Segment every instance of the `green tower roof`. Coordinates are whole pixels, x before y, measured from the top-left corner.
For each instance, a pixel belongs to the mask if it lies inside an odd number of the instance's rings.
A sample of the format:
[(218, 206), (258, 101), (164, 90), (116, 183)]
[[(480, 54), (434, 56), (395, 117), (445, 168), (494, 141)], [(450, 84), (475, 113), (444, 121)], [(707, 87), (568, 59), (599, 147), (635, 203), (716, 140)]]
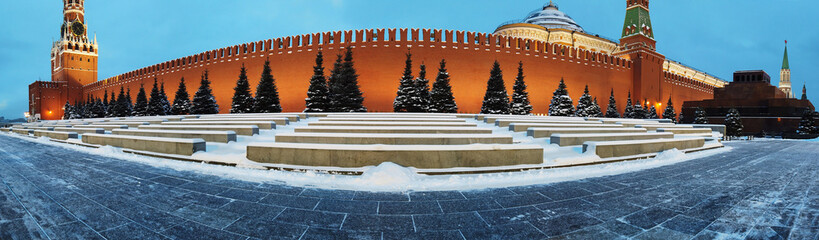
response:
[[(654, 39), (653, 31), (649, 13), (646, 8), (640, 7), (632, 7), (627, 10), (622, 34), (622, 38), (634, 35), (643, 35), (652, 39)], [(647, 27), (647, 31), (643, 31), (643, 27)]]
[(787, 47), (786, 45), (783, 59), (782, 68), (783, 69), (789, 69), (789, 65), (788, 56)]

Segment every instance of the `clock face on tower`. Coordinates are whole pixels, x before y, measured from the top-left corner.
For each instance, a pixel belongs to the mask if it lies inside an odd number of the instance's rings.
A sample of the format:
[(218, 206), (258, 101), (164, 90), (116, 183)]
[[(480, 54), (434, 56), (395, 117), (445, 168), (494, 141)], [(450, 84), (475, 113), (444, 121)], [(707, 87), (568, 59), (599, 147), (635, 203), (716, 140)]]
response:
[(73, 21), (71, 25), (71, 29), (72, 33), (76, 36), (82, 36), (85, 32), (85, 26), (79, 21)]

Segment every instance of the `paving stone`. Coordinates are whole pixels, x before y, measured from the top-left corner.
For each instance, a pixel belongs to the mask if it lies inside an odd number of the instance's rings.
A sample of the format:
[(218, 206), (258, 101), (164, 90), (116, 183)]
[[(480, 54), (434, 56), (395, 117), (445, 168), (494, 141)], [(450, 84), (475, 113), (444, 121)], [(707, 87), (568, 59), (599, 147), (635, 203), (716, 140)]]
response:
[(393, 215), (425, 214), (442, 213), (441, 206), (440, 208), (437, 201), (415, 201), (411, 202), (379, 202), (378, 214)]
[(384, 240), (417, 240), (440, 239), (463, 239), (462, 235), (459, 231), (455, 230), (446, 230), (442, 231), (430, 231), (408, 232), (386, 232), (382, 235)]
[(767, 226), (756, 226), (750, 230), (746, 236), (746, 239), (788, 239), (790, 232), (790, 228), (783, 227)]
[(31, 217), (27, 216), (26, 217), (17, 219), (6, 220), (0, 221), (0, 239), (44, 239), (48, 238), (47, 236), (40, 228)]
[(241, 216), (245, 216), (253, 218), (259, 218), (263, 216), (271, 220), (285, 209), (284, 207), (268, 205), (266, 204), (246, 202), (246, 201), (237, 200), (224, 205), (218, 210), (220, 210), (237, 214)]
[(467, 199), (460, 192), (456, 191), (434, 191), (430, 192), (410, 192), (409, 194), (411, 201), (421, 201), (442, 200), (460, 200)]
[(382, 232), (369, 232), (353, 231), (349, 231), (334, 229), (326, 229), (311, 227), (307, 231), (300, 239), (305, 240), (314, 240), (337, 239), (348, 239), (371, 240), (378, 240), (382, 239)]
[(550, 218), (541, 218), (535, 220), (531, 223), (545, 234), (549, 236), (558, 236), (581, 229), (602, 223), (601, 221), (584, 213), (573, 213)]
[(344, 213), (369, 214), (377, 214), (379, 209), (379, 203), (374, 201), (356, 201), (348, 200), (326, 199), (321, 199), (315, 209), (318, 210), (333, 212)]
[(304, 234), (308, 227), (304, 226), (275, 222), (271, 219), (260, 219), (247, 217), (243, 217), (224, 229), (224, 230), (235, 233), (262, 239), (297, 239)]
[(299, 196), (307, 197), (322, 198), (333, 199), (348, 200), (352, 200), (355, 195), (356, 191), (342, 190), (335, 190), (319, 189), (307, 188), (302, 191)]
[(695, 235), (707, 227), (711, 223), (702, 220), (693, 218), (683, 215), (678, 215), (661, 224), (664, 227), (676, 231), (688, 234)]
[(380, 192), (356, 192), (355, 197), (354, 195), (354, 200), (375, 201), (409, 201), (409, 197), (407, 193)]
[(412, 215), (416, 230), (421, 231), (448, 230), (453, 230), (473, 228), (484, 228), (488, 226), (476, 212), (469, 213), (460, 213), (440, 214), (418, 215)]
[(177, 187), (181, 188), (201, 193), (209, 194), (213, 195), (217, 195), (229, 189), (230, 188), (215, 185), (195, 182), (191, 182), (186, 184), (184, 184)]
[(479, 199), (455, 200), (442, 200), (438, 202), (442, 209), (445, 213), (478, 211), (485, 210), (498, 209), (502, 208), (494, 199), (488, 198), (483, 198)]
[(478, 228), (466, 229), (460, 230), (466, 239), (494, 239), (498, 240), (513, 239), (542, 239), (546, 237), (543, 233), (528, 222), (524, 222), (520, 223), (516, 223), (496, 226), (480, 229)]
[(268, 195), (268, 193), (254, 191), (241, 189), (229, 189), (217, 195), (219, 196), (227, 198), (247, 201), (252, 202), (257, 202)]
[(108, 239), (138, 239), (153, 240), (168, 239), (168, 237), (152, 231), (135, 223), (131, 223), (116, 228), (101, 232), (104, 237)]
[(295, 208), (307, 209), (311, 209), (315, 208), (320, 199), (317, 198), (303, 197), (288, 195), (275, 194), (271, 193), (258, 202), (262, 203), (281, 206)]
[(638, 227), (622, 222), (618, 220), (611, 220), (600, 225), (610, 231), (626, 237), (631, 237), (644, 231)]
[(561, 235), (557, 237), (553, 237), (552, 239), (567, 239), (565, 240), (574, 239), (580, 240), (595, 239), (627, 239), (625, 237), (610, 231), (599, 225), (589, 227), (579, 230)]
[(693, 235), (691, 235), (679, 232), (661, 227), (655, 227), (636, 236), (632, 239), (647, 239), (645, 240), (653, 239), (676, 240), (685, 240), (693, 238)]
[(538, 219), (546, 219), (550, 216), (534, 207), (528, 206), (525, 207), (519, 207), (515, 208), (501, 209), (485, 211), (479, 211), (478, 213), (490, 226), (503, 225), (527, 221), (534, 221)]
[(525, 194), (509, 196), (496, 197), (495, 201), (505, 208), (524, 206), (533, 205), (545, 202), (551, 201), (551, 199), (542, 195), (538, 193), (527, 193)]
[(313, 227), (328, 228), (340, 228), (346, 214), (328, 212), (307, 210), (299, 209), (287, 208), (274, 219), (277, 221), (300, 225), (305, 225)]
[(476, 190), (460, 191), (466, 198), (471, 199), (477, 198), (498, 197), (503, 196), (516, 195), (516, 193), (508, 189), (504, 188), (494, 188), (490, 189), (484, 189)]
[(216, 229), (203, 225), (197, 223), (189, 222), (185, 222), (185, 223), (175, 226), (163, 232), (167, 236), (176, 239), (218, 239), (222, 240), (237, 239), (246, 239), (249, 237)]
[(194, 204), (188, 206), (171, 213), (176, 216), (181, 217), (212, 228), (221, 229), (238, 220), (243, 215), (239, 214), (210, 208)]
[(582, 211), (586, 211), (592, 208), (598, 207), (597, 205), (582, 199), (571, 199), (569, 200), (565, 200), (554, 202), (547, 203), (536, 205), (537, 208), (551, 215), (562, 215), (570, 213)]
[(341, 228), (342, 230), (365, 231), (400, 231), (405, 232), (414, 231), (413, 221), (411, 216), (407, 215), (371, 215), (349, 214), (345, 220)]

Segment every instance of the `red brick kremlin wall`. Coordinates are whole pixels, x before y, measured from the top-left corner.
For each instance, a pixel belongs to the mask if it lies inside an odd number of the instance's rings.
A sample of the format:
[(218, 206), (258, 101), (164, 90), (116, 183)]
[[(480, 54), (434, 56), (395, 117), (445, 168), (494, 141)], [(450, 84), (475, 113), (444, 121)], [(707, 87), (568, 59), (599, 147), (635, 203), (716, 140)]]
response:
[[(419, 64), (427, 64), (427, 78), (434, 82), (440, 60), (446, 59), (454, 94), (460, 112), (479, 113), (492, 63), (496, 60), (500, 62), (509, 94), (511, 94), (519, 60), (523, 62), (530, 97), (535, 113), (547, 113), (549, 101), (561, 78), (565, 78), (571, 97), (576, 101), (582, 95), (584, 86), (588, 84), (592, 95), (597, 97), (605, 111), (611, 89), (615, 91), (620, 112), (625, 106), (627, 93), (634, 89), (632, 76), (634, 71), (630, 60), (561, 45), (555, 45), (543, 42), (479, 33), (445, 30), (391, 29), (330, 32), (280, 38), (243, 44), (205, 52), (143, 68), (84, 86), (84, 94), (102, 98), (105, 90), (118, 92), (121, 86), (131, 89), (131, 96), (135, 98), (140, 85), (144, 84), (148, 92), (154, 78), (164, 81), (167, 95), (172, 99), (181, 77), (185, 78), (189, 93), (192, 97), (198, 87), (202, 71), (208, 70), (215, 96), (223, 114), (229, 111), (234, 88), (242, 64), (246, 65), (253, 93), (259, 80), (264, 61), (269, 58), (282, 102), (283, 110), (287, 112), (302, 112), (317, 50), (322, 50), (325, 56), (325, 74), (329, 74), (336, 56), (348, 47), (353, 47), (355, 65), (365, 99), (364, 104), (372, 112), (392, 112), (392, 106), (404, 65), (405, 55), (409, 50), (413, 55), (413, 73), (417, 76)], [(683, 101), (707, 99), (713, 96), (713, 88), (696, 81), (655, 69), (663, 79), (653, 79), (642, 84), (661, 84), (647, 89), (658, 89), (659, 99), (648, 99), (652, 105), (659, 101), (664, 104), (672, 93), (678, 112)]]

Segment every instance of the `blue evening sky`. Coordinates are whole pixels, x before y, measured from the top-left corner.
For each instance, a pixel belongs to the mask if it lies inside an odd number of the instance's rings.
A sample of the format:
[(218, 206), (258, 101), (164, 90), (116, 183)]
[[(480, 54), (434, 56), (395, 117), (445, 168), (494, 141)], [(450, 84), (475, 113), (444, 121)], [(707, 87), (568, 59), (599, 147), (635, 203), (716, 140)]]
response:
[[(478, 0), (433, 1), (429, 0), (399, 1), (365, 0), (247, 0), (235, 1), (213, 0), (144, 0), (134, 1), (86, 0), (86, 20), (91, 34), (96, 33), (100, 48), (99, 79), (180, 57), (241, 43), (278, 37), (328, 31), (373, 28), (431, 28), (491, 32), (502, 22), (522, 18), (529, 12), (542, 7), (544, 0), (518, 0), (514, 1)], [(802, 84), (807, 80), (808, 94), (815, 104), (819, 99), (819, 83), (812, 72), (819, 58), (819, 31), (815, 26), (819, 21), (819, 2), (808, 0), (690, 0), (686, 1), (651, 1), (651, 15), (659, 50), (662, 54), (727, 80), (738, 70), (763, 69), (771, 75), (774, 85), (778, 81), (785, 39), (789, 41), (790, 64), (795, 93), (800, 97)], [(62, 6), (60, 0), (28, 0), (24, 1), (5, 1), (0, 9), (4, 21), (0, 41), (0, 116), (17, 119), (27, 110), (28, 85), (37, 79), (50, 80), (49, 53), (52, 41), (58, 37), (62, 16)], [(558, 0), (558, 5), (588, 31), (615, 39), (619, 38), (625, 13), (626, 0)]]

